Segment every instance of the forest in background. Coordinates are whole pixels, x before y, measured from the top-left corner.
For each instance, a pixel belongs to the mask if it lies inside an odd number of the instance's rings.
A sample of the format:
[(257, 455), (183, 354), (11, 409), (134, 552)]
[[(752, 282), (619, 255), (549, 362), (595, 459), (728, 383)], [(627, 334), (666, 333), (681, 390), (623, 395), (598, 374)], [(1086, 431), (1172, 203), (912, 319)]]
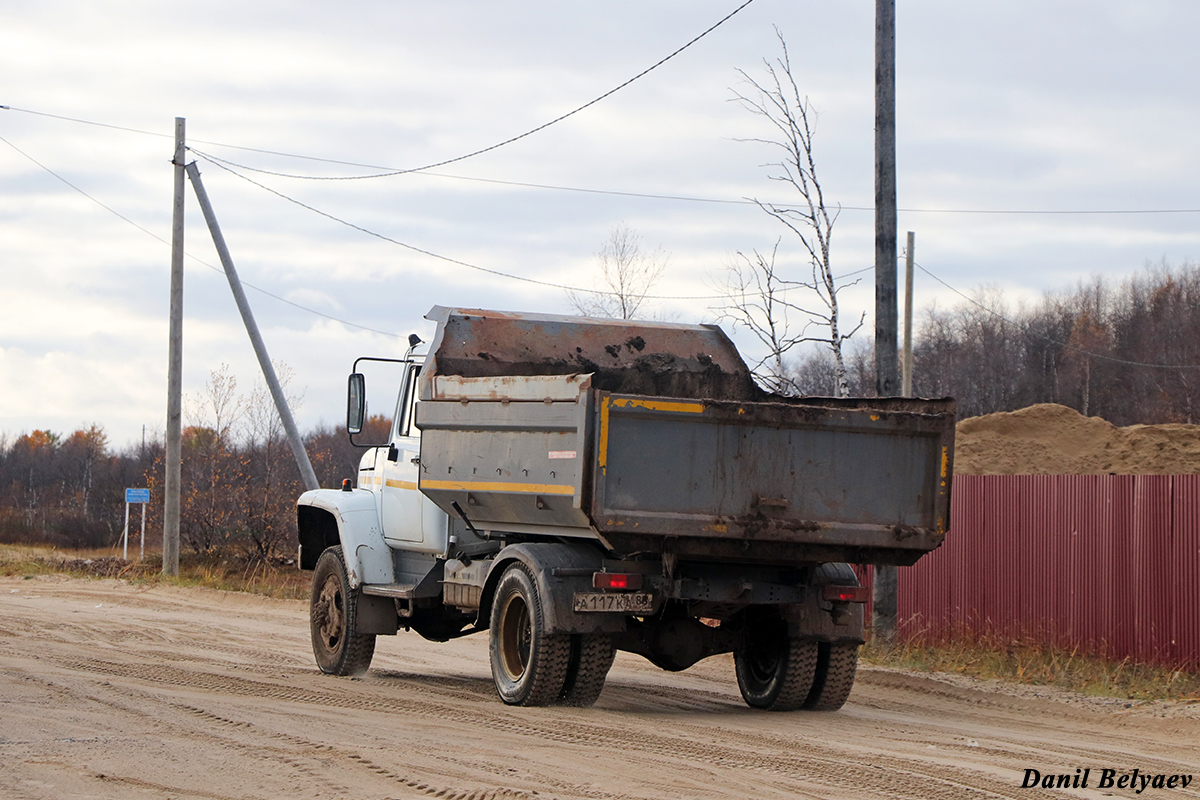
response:
[[(297, 555), (295, 500), (305, 489), (282, 427), (265, 387), (260, 384), (247, 396), (238, 394), (236, 378), (224, 366), (212, 372), (204, 392), (186, 399), (182, 445), (180, 550), (203, 556), (234, 557), (248, 564), (284, 561)], [(150, 487), (146, 526), (147, 544), (157, 549), (161, 542), (165, 445), (161, 438), (114, 452), (102, 427), (94, 423), (65, 437), (42, 429), (10, 439), (0, 437), (0, 543), (36, 543), (68, 548), (102, 548), (118, 546), (124, 525), (124, 489), (132, 487)], [(351, 445), (344, 426), (316, 428), (303, 438), (320, 486), (340, 486), (343, 478), (355, 479), (362, 450)], [(359, 440), (380, 443), (387, 438), (390, 420), (373, 415)], [(135, 548), (140, 529), (141, 508), (131, 505), (130, 540)], [(286, 387), (289, 370), (276, 367)], [(294, 409), (301, 399), (292, 395), (289, 400)]]
[[(1087, 416), (1099, 416), (1116, 425), (1200, 422), (1200, 264), (1150, 266), (1119, 285), (1098, 278), (1064, 291), (1047, 293), (1034, 305), (1011, 305), (999, 289), (984, 286), (952, 308), (926, 307), (914, 321), (913, 394), (925, 397), (955, 397), (960, 419), (1050, 402), (1068, 406)], [(834, 390), (832, 359), (821, 350), (791, 363), (789, 377), (802, 395), (830, 395)], [(874, 395), (875, 377), (871, 342), (860, 338), (852, 343), (849, 361), (851, 396)]]
[[(1200, 264), (1149, 267), (1119, 285), (1096, 279), (1065, 291), (1045, 294), (1036, 304), (1012, 306), (998, 288), (982, 288), (952, 308), (927, 307), (915, 323), (914, 393), (920, 396), (957, 398), (960, 419), (1052, 401), (1117, 424), (1197, 423), (1200, 412)], [(260, 385), (248, 395), (238, 394), (236, 378), (224, 367), (213, 372), (204, 392), (188, 399), (183, 440), (181, 545), (186, 553), (239, 557), (249, 563), (285, 560), (296, 555), (295, 500), (304, 488), (267, 391)], [(92, 423), (65, 436), (44, 429), (0, 439), (0, 543), (41, 543), (74, 548), (101, 548), (117, 546), (124, 524), (124, 488), (149, 486), (152, 491), (146, 525), (148, 545), (160, 542), (164, 445), (160, 439), (114, 452), (101, 425)], [(343, 426), (309, 431), (304, 442), (321, 486), (333, 487), (355, 476), (362, 451), (351, 446)], [(834, 395), (834, 363), (827, 351), (817, 350), (787, 365), (791, 382), (803, 395)], [(852, 340), (848, 364), (851, 396), (874, 394), (874, 365), (870, 341)], [(384, 441), (390, 421), (373, 416), (362, 440)], [(140, 508), (131, 513), (131, 540), (140, 526)]]

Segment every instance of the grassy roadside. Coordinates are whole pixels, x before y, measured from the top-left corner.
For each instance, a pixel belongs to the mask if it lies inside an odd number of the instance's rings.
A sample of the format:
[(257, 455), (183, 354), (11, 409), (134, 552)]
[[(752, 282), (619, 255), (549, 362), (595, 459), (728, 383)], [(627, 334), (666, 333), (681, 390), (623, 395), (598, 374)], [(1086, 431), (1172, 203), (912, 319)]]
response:
[(222, 590), (247, 592), (283, 599), (308, 599), (312, 575), (293, 566), (263, 564), (247, 565), (211, 557), (200, 557), (190, 554), (181, 554), (179, 576), (171, 577), (162, 574), (161, 553), (148, 553), (144, 559), (126, 561), (111, 550), (79, 551), (64, 551), (49, 547), (17, 545), (0, 545), (0, 576), (31, 576), (45, 574), (64, 574), (77, 577), (120, 578), (139, 586), (165, 585), (200, 586)]
[(1034, 642), (984, 637), (970, 639), (959, 637), (933, 642), (909, 641), (887, 647), (870, 641), (860, 653), (866, 663), (929, 672), (941, 672), (1028, 685), (1050, 686), (1091, 695), (1142, 701), (1162, 700), (1200, 702), (1200, 674), (1125, 660), (1118, 661)]
[[(1030, 685), (1046, 685), (1093, 695), (1143, 701), (1166, 700), (1200, 702), (1200, 674), (1125, 661), (1116, 661), (1029, 642), (961, 637), (937, 642), (908, 641), (889, 648), (870, 641), (861, 651), (865, 663), (928, 672), (942, 672)], [(223, 590), (248, 592), (282, 599), (308, 599), (311, 575), (292, 566), (257, 565), (252, 567), (182, 554), (179, 577), (161, 575), (161, 554), (151, 554), (141, 561), (124, 561), (111, 550), (83, 551), (62, 551), (47, 547), (0, 545), (0, 575), (13, 576), (48, 574), (66, 574), (78, 577), (117, 577), (139, 586), (158, 585), (201, 586)]]

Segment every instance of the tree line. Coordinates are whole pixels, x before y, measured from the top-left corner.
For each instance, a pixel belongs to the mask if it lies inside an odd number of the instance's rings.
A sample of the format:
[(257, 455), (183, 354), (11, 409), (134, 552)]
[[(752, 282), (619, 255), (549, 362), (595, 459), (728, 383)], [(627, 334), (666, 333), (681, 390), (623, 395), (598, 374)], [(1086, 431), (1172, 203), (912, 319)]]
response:
[[(187, 399), (188, 426), (182, 431), (181, 536), (182, 551), (207, 556), (234, 557), (253, 563), (285, 561), (296, 554), (295, 500), (305, 489), (265, 386), (256, 387), (249, 395), (238, 394), (236, 380), (224, 366), (212, 373), (203, 393)], [(102, 425), (93, 424), (65, 436), (43, 429), (0, 441), (0, 543), (36, 543), (68, 548), (99, 549), (118, 545), (124, 525), (124, 489), (149, 486), (152, 500), (147, 509), (147, 543), (156, 547), (161, 541), (165, 446), (161, 438), (119, 450), (111, 449)], [(344, 426), (316, 428), (305, 436), (305, 445), (321, 486), (339, 486), (343, 478), (355, 478), (361, 450), (351, 446)], [(374, 442), (386, 438), (389, 420), (373, 416), (363, 434)], [(136, 539), (141, 511), (131, 508), (131, 539)], [(286, 382), (287, 369), (278, 370)], [(300, 398), (290, 397), (295, 408)]]
[[(1154, 265), (1119, 283), (1096, 278), (1064, 291), (1047, 292), (1035, 304), (1010, 304), (998, 288), (984, 286), (951, 308), (925, 307), (914, 325), (913, 389), (916, 396), (957, 398), (960, 418), (1016, 409), (1039, 403), (1059, 403), (1119, 425), (1200, 422), (1200, 264)], [(791, 383), (800, 394), (833, 395), (835, 390), (832, 359), (827, 350), (812, 352), (790, 364)], [(874, 361), (870, 344), (859, 339), (849, 358), (851, 395), (865, 396), (874, 392)]]

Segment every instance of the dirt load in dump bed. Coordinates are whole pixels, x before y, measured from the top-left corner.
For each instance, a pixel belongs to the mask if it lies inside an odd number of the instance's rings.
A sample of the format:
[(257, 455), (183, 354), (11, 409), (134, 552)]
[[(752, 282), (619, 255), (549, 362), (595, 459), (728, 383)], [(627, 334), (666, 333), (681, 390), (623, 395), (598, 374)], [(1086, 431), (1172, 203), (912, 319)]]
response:
[(956, 427), (954, 470), (959, 475), (1076, 474), (1200, 474), (1200, 425), (1176, 424), (1116, 426), (1098, 417), (1086, 417), (1071, 408), (1055, 404), (1039, 404), (1015, 411), (997, 413), (961, 420)]
[(953, 412), (953, 404), (945, 400), (934, 401), (918, 398), (863, 398), (787, 397), (765, 391), (756, 384), (750, 370), (727, 335), (717, 325), (574, 317), (475, 309), (457, 309), (435, 306), (426, 317), (439, 323), (438, 336), (432, 344), (426, 373), (467, 378), (590, 374), (591, 388), (618, 394), (684, 398), (735, 403), (753, 402), (829, 408), (870, 409), (921, 414)]
[(432, 368), (437, 374), (472, 378), (510, 376), (592, 374), (591, 387), (616, 393), (748, 402), (763, 397), (730, 339), (717, 326), (568, 317), (435, 307), (427, 317), (440, 323), (439, 336), (430, 348)]

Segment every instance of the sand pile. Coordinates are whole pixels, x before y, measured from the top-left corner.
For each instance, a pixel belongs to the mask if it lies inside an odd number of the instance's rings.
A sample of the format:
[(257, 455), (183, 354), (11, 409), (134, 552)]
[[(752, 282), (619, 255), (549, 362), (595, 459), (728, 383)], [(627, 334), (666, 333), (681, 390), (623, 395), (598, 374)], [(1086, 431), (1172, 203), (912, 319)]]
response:
[(1117, 427), (1098, 417), (1085, 417), (1073, 409), (1058, 404), (1041, 404), (1011, 412), (997, 413), (963, 420), (957, 424), (954, 470), (958, 475), (1060, 474), (1200, 474), (1200, 425), (1172, 424)]

